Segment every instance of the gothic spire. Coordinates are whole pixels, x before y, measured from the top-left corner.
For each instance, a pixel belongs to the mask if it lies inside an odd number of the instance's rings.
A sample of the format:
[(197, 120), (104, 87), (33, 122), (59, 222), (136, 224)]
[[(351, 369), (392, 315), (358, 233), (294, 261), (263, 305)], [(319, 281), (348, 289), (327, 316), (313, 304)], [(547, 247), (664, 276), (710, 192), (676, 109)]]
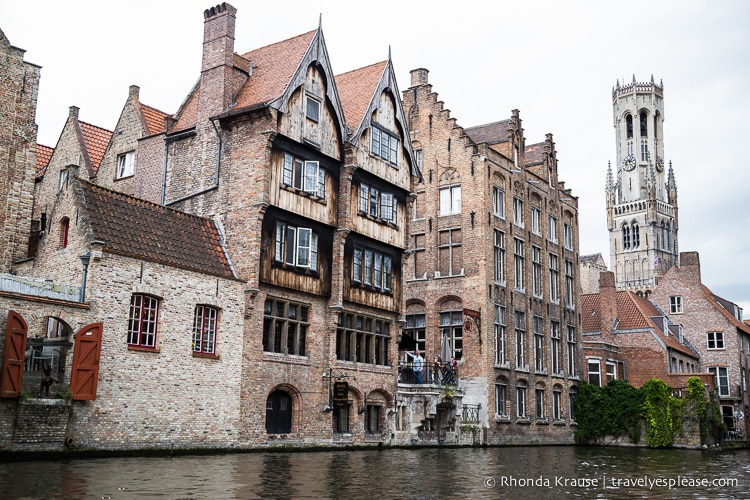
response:
[(608, 161), (608, 167), (607, 171), (606, 178), (605, 190), (608, 192), (614, 190), (615, 187), (614, 178), (611, 166), (611, 161)]

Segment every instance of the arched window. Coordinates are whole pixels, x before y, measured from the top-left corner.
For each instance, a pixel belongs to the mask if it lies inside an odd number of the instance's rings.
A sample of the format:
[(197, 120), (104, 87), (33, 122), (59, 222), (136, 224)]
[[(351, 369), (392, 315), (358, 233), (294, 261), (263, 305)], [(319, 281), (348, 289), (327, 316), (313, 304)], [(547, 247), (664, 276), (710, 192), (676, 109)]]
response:
[(66, 248), (68, 244), (69, 222), (69, 218), (65, 217), (61, 219), (59, 226), (60, 228), (60, 243), (59, 248)]
[(630, 228), (627, 224), (623, 224), (622, 229), (622, 231), (623, 249), (627, 250), (630, 249)]
[(633, 120), (632, 115), (629, 114), (625, 116), (626, 122), (626, 129), (627, 139), (632, 139), (633, 137)]
[(632, 225), (632, 247), (634, 248), (638, 248), (640, 243), (639, 227), (637, 223), (638, 222), (633, 222)]
[(641, 111), (639, 120), (640, 122), (640, 136), (642, 137), (646, 137), (647, 135), (647, 115), (646, 111)]
[(283, 434), (291, 432), (292, 422), (292, 401), (290, 396), (285, 391), (277, 390), (270, 394), (267, 400), (266, 411), (266, 432), (269, 434)]

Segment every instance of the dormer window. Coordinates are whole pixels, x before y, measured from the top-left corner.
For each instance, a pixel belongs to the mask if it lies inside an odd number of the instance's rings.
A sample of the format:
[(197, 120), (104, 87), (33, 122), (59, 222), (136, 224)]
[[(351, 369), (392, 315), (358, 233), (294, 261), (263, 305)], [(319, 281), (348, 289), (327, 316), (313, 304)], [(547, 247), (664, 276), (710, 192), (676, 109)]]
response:
[(132, 151), (119, 155), (118, 158), (117, 179), (128, 177), (134, 175), (134, 152)]
[(321, 102), (317, 99), (312, 97), (313, 96), (308, 95), (306, 101), (306, 116), (307, 118), (319, 123)]

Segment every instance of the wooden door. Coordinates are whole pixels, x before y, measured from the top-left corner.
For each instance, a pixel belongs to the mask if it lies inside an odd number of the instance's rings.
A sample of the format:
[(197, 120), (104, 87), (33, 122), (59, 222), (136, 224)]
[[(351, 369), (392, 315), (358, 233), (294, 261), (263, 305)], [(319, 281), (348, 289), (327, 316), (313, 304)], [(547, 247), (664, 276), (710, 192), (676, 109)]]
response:
[(25, 360), (25, 356), (28, 326), (22, 316), (13, 310), (9, 310), (8, 316), (5, 340), (2, 375), (2, 380), (0, 383), (0, 397), (7, 398), (16, 398), (20, 396)]
[(74, 350), (74, 356), (71, 377), (72, 400), (95, 400), (98, 380), (103, 323), (93, 323), (79, 330), (76, 334)]

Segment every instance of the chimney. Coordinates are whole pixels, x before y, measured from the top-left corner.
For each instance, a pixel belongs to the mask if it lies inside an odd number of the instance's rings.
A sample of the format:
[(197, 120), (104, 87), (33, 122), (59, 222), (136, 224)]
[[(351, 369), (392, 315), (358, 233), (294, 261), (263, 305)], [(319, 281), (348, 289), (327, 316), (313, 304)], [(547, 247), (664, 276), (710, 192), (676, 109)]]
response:
[(615, 322), (617, 318), (617, 307), (616, 298), (615, 277), (613, 272), (609, 271), (600, 272), (600, 307), (601, 327), (602, 333), (611, 333)]
[(201, 96), (199, 113), (206, 118), (224, 111), (231, 104), (232, 94), (232, 74), (233, 68), (236, 9), (227, 3), (223, 3), (204, 11), (204, 33), (200, 87)]
[(688, 276), (689, 282), (692, 285), (697, 286), (701, 284), (701, 271), (700, 267), (699, 252), (694, 251), (680, 253), (680, 273)]
[(129, 98), (134, 98), (137, 100), (139, 96), (139, 86), (135, 85), (131, 85), (129, 88)]
[(428, 85), (428, 75), (429, 71), (423, 68), (413, 69), (410, 73), (411, 77), (411, 88), (419, 85)]
[(78, 119), (79, 113), (79, 108), (76, 106), (70, 106), (69, 109), (69, 118), (76, 119)]

